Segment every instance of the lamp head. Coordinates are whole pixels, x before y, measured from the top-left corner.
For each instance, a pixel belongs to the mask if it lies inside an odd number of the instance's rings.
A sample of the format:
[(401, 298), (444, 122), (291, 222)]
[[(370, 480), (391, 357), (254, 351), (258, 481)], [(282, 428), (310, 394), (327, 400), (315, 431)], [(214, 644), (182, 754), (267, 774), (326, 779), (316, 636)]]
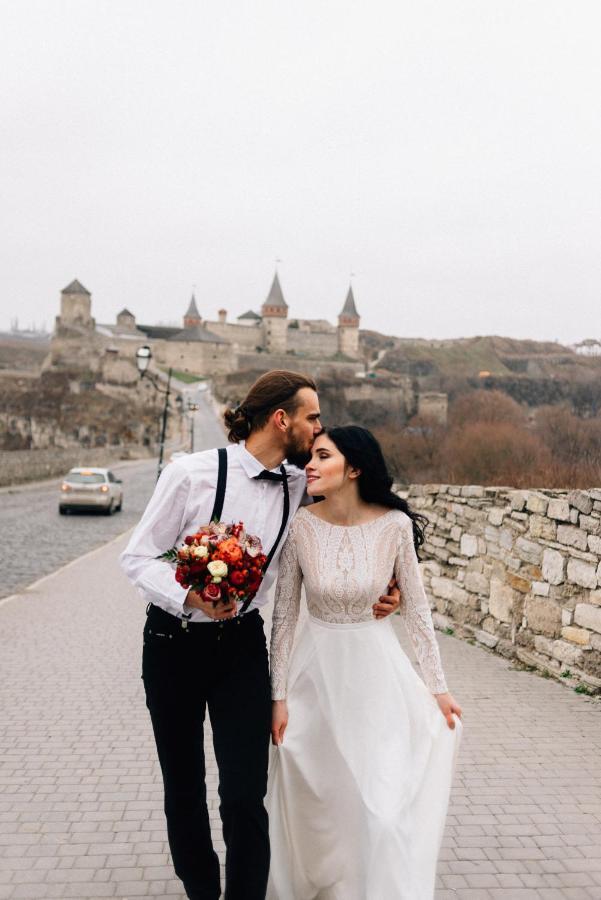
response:
[(142, 377), (148, 368), (152, 355), (151, 349), (148, 345), (144, 345), (136, 350), (136, 362), (138, 370)]

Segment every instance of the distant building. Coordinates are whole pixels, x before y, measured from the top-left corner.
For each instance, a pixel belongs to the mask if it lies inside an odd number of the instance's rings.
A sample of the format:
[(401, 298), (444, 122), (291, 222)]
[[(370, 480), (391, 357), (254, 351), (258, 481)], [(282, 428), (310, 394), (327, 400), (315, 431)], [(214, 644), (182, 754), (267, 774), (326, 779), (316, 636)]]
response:
[(359, 362), (359, 319), (351, 286), (335, 327), (325, 320), (291, 319), (277, 270), (260, 313), (249, 310), (232, 322), (227, 322), (227, 310), (219, 309), (217, 321), (209, 321), (201, 315), (194, 293), (182, 318), (182, 327), (142, 325), (127, 307), (118, 313), (114, 324), (98, 324), (92, 316), (91, 293), (76, 279), (61, 291), (60, 313), (57, 317), (46, 368), (84, 367), (94, 372), (105, 370), (107, 352), (114, 358), (116, 354), (133, 362), (137, 346), (144, 342), (152, 346), (154, 358), (159, 365), (170, 366), (200, 375), (221, 374), (236, 370), (240, 361), (248, 368), (252, 368), (254, 357), (257, 366), (265, 368), (266, 356), (272, 355), (274, 367), (293, 364), (291, 356), (322, 362)]

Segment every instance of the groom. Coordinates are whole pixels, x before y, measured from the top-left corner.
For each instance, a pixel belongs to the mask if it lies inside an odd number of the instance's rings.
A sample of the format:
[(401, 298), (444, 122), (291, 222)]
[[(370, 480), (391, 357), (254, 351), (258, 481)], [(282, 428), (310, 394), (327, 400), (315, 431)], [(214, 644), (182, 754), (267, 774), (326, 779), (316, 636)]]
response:
[[(174, 866), (190, 900), (218, 900), (221, 892), (218, 857), (212, 845), (206, 793), (203, 724), (208, 709), (219, 774), (220, 812), (226, 849), (226, 900), (264, 900), (269, 868), (268, 819), (263, 803), (266, 789), (271, 710), (267, 648), (259, 608), (264, 606), (277, 573), (278, 557), (291, 519), (305, 497), (304, 465), (309, 461), (313, 441), (322, 428), (315, 382), (303, 375), (280, 370), (266, 373), (254, 383), (241, 406), (224, 414), (231, 444), (226, 451), (209, 450), (179, 458), (164, 469), (152, 497), (121, 558), (122, 567), (149, 605), (144, 633), (142, 675), (163, 777), (168, 835)], [(216, 516), (224, 522), (243, 522), (247, 531), (258, 536), (271, 561), (257, 595), (245, 611), (231, 603), (214, 606), (176, 583), (172, 567), (157, 557)], [(397, 588), (373, 606), (375, 616), (389, 615), (399, 606)]]

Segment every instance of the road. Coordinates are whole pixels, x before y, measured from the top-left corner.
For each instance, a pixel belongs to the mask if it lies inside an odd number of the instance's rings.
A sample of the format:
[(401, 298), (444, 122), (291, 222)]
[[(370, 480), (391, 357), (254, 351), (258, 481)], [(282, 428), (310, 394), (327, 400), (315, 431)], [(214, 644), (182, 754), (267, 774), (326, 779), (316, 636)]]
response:
[[(34, 485), (26, 485), (4, 490), (0, 494), (0, 597), (11, 595), (74, 559), (114, 538), (132, 527), (139, 520), (150, 497), (156, 480), (156, 460), (117, 463), (110, 468), (123, 480), (124, 499), (123, 511), (108, 517), (97, 514), (58, 515), (59, 479)], [(199, 404), (199, 411), (193, 414), (195, 451), (225, 445), (225, 436), (216, 418), (210, 394), (193, 386), (186, 386), (183, 390), (184, 396)]]

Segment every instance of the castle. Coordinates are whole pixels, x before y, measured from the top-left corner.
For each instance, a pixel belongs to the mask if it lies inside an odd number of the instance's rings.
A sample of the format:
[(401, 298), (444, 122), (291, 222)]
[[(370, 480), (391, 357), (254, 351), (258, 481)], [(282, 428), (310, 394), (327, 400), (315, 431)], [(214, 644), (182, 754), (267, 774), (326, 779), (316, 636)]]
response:
[(335, 327), (326, 320), (291, 319), (277, 272), (259, 313), (249, 310), (230, 323), (226, 309), (219, 309), (215, 322), (202, 318), (193, 293), (180, 327), (140, 324), (133, 313), (126, 308), (117, 314), (115, 324), (98, 324), (92, 316), (91, 293), (76, 279), (61, 291), (60, 314), (56, 318), (50, 353), (44, 368), (84, 369), (98, 375), (110, 376), (111, 380), (130, 380), (126, 375), (135, 359), (135, 351), (142, 343), (151, 346), (156, 363), (200, 376), (231, 373), (240, 367), (292, 367), (293, 359), (328, 362), (360, 369), (359, 332), (360, 320), (351, 285)]

